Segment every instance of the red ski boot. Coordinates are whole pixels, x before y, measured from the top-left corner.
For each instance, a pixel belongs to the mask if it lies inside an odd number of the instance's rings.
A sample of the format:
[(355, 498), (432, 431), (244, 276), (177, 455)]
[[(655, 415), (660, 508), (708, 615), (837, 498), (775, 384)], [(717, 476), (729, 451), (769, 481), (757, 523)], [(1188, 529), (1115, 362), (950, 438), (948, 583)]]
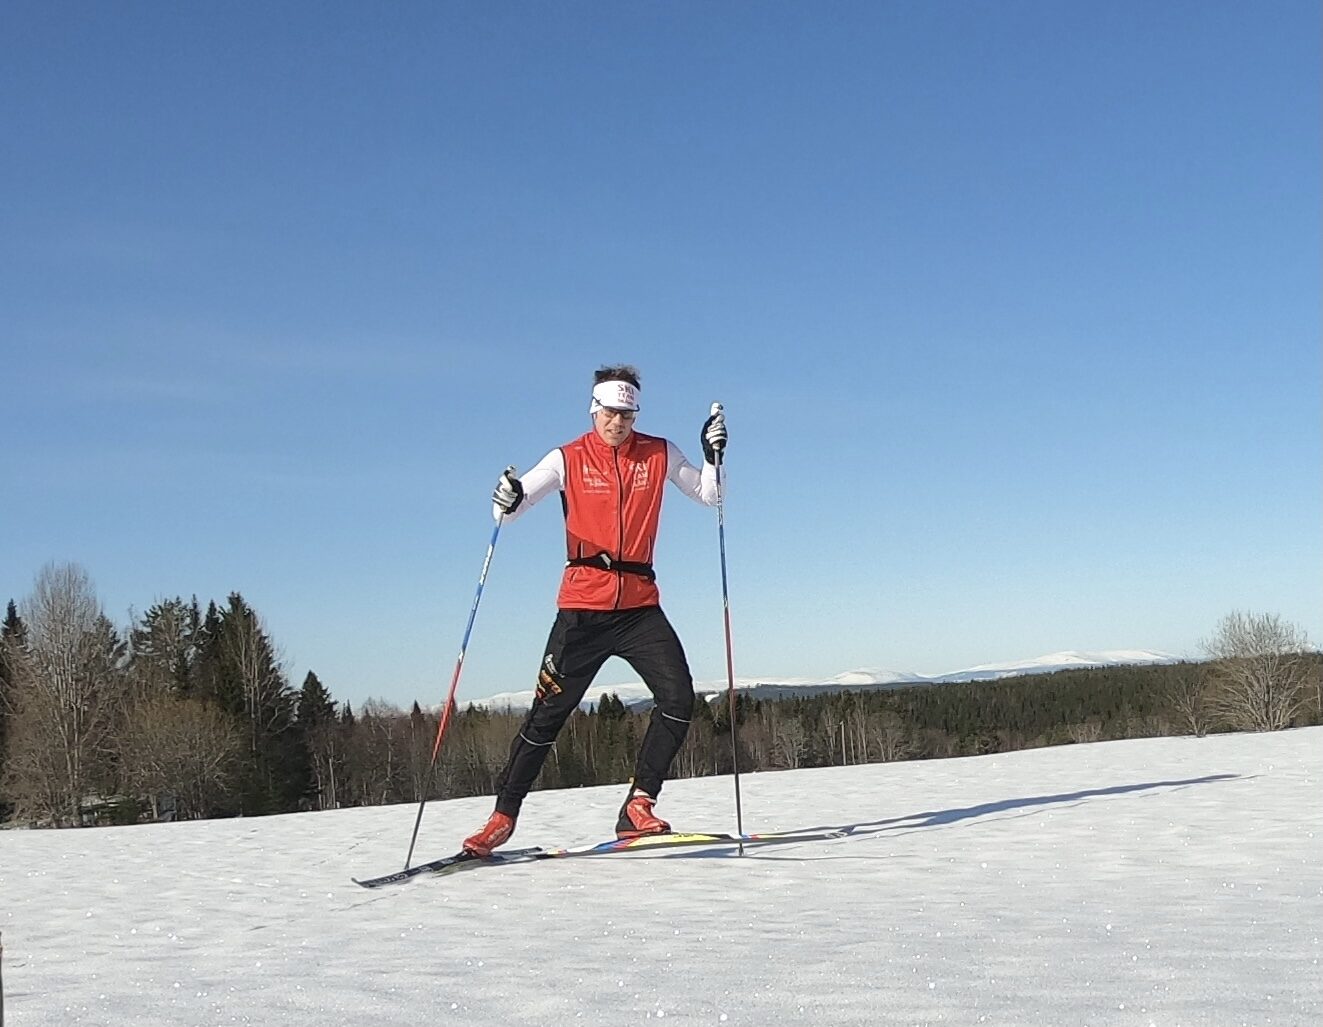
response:
[(515, 820), (502, 812), (494, 811), (482, 829), (464, 840), (462, 848), (474, 856), (489, 857), (494, 849), (508, 841), (514, 832)]
[(655, 799), (641, 791), (634, 791), (626, 800), (620, 811), (616, 828), (617, 838), (625, 839), (670, 833), (671, 829), (670, 824), (656, 816), (653, 810)]

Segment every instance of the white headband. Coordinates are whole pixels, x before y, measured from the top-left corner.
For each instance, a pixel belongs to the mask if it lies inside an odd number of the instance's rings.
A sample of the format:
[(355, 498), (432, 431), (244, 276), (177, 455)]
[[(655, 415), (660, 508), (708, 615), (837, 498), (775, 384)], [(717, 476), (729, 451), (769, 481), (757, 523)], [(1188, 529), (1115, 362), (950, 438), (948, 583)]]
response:
[(599, 383), (592, 389), (592, 400), (589, 413), (595, 413), (602, 408), (636, 411), (640, 409), (638, 403), (638, 390), (636, 386), (624, 381), (613, 380)]

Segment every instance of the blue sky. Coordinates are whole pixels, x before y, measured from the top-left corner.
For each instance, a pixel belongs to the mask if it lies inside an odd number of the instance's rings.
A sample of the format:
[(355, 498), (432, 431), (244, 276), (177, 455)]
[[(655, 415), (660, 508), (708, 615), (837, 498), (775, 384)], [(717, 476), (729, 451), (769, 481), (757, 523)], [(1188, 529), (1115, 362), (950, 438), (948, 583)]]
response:
[[(496, 476), (585, 431), (591, 374), (600, 363), (630, 361), (643, 370), (641, 430), (673, 438), (692, 456), (710, 402), (726, 404), (731, 434), (726, 526), (737, 675), (825, 677), (860, 666), (932, 673), (1066, 649), (1151, 648), (1189, 656), (1231, 609), (1277, 612), (1321, 640), (1320, 15), (1317, 3), (1043, 3), (130, 4), (7, 3), (0, 15), (0, 387), (6, 443), (0, 451), (0, 600), (25, 597), (46, 561), (83, 564), (117, 623), (164, 597), (242, 593), (263, 615), (296, 684), (313, 668), (338, 699), (438, 702), (445, 693), (491, 528), (488, 498)], [(461, 698), (530, 688), (551, 619), (563, 550), (558, 504), (550, 503), (502, 532), (463, 674)], [(725, 680), (716, 514), (672, 492), (663, 519), (659, 582), (698, 680)], [(614, 660), (599, 682), (636, 679)]]

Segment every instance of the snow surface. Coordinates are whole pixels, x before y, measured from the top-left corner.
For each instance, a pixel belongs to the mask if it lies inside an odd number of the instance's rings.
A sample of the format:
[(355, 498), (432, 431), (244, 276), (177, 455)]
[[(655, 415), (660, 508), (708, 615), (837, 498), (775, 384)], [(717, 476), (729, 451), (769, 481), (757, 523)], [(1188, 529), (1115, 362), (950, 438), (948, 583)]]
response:
[[(871, 668), (846, 671), (825, 680), (802, 678), (736, 678), (736, 688), (760, 698), (774, 699), (849, 689), (867, 689), (879, 686), (905, 687), (918, 684), (940, 684), (992, 680), (1028, 674), (1050, 673), (1061, 670), (1108, 666), (1171, 663), (1179, 659), (1168, 653), (1145, 650), (1107, 650), (1103, 651), (1064, 651), (1031, 659), (987, 664), (972, 668), (935, 675)], [(589, 710), (606, 694), (614, 694), (632, 708), (651, 707), (651, 693), (641, 681), (621, 684), (591, 686), (580, 704), (580, 709)], [(535, 692), (530, 690), (502, 693), (473, 701), (468, 704), (493, 709), (527, 709), (532, 705)], [(713, 694), (727, 691), (727, 681), (695, 682), (696, 690)]]
[[(0, 831), (0, 925), (8, 1027), (155, 1025), (591, 1025), (991, 1024), (1011, 1027), (1313, 1025), (1323, 1022), (1320, 974), (1323, 730), (1098, 743), (961, 759), (743, 775), (745, 829), (767, 831), (854, 826), (853, 837), (730, 853), (688, 849), (494, 867), (368, 892), (348, 879), (400, 867), (417, 808), (400, 806), (249, 819), (58, 832)], [(622, 793), (616, 787), (534, 793), (519, 824), (517, 844), (585, 844), (608, 837)], [(725, 777), (672, 782), (659, 806), (680, 828), (731, 829), (734, 789)], [(490, 810), (488, 798), (429, 803), (420, 835), (419, 857), (443, 855)]]

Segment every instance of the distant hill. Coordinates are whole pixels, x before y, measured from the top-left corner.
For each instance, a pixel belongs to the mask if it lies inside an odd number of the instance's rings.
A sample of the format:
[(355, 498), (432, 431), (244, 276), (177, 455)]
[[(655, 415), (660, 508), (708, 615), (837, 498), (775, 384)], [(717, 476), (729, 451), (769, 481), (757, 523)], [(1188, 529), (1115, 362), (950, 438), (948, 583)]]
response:
[[(1061, 670), (1128, 665), (1147, 665), (1177, 663), (1180, 658), (1166, 653), (1144, 650), (1107, 650), (1103, 651), (1064, 651), (1024, 660), (986, 664), (938, 675), (928, 675), (881, 669), (858, 669), (847, 671), (825, 680), (799, 679), (737, 679), (736, 686), (740, 693), (759, 700), (800, 698), (845, 691), (880, 691), (924, 685), (934, 685), (996, 680), (1024, 675), (1053, 673)], [(580, 707), (587, 711), (605, 695), (614, 694), (630, 709), (646, 709), (652, 705), (651, 696), (641, 682), (613, 685), (600, 685), (590, 688)], [(530, 690), (499, 694), (472, 701), (467, 705), (496, 709), (531, 707), (534, 693)], [(725, 692), (726, 682), (695, 682), (699, 693), (718, 694)]]

